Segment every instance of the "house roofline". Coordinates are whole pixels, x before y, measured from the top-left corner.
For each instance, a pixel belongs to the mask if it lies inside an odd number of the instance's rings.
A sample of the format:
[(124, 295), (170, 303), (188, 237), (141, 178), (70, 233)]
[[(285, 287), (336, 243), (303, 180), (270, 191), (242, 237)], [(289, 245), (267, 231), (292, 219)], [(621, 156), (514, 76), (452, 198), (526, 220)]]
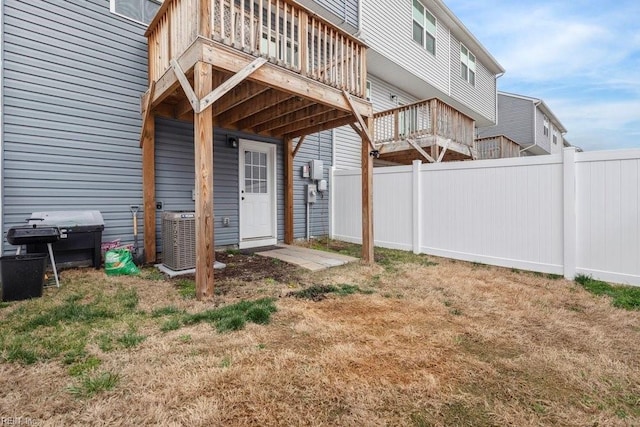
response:
[(537, 105), (545, 115), (549, 117), (551, 121), (563, 134), (568, 132), (562, 123), (543, 100), (539, 98), (535, 98), (523, 95), (507, 92), (502, 91), (498, 91), (498, 95), (501, 95), (524, 100), (529, 101)]
[(504, 74), (506, 70), (502, 67), (498, 61), (471, 32), (449, 8), (445, 4), (442, 0), (433, 0), (433, 1), (447, 19), (450, 30), (456, 37), (460, 41), (475, 54), (475, 56), (481, 60), (482, 64), (486, 67), (495, 75), (500, 75)]

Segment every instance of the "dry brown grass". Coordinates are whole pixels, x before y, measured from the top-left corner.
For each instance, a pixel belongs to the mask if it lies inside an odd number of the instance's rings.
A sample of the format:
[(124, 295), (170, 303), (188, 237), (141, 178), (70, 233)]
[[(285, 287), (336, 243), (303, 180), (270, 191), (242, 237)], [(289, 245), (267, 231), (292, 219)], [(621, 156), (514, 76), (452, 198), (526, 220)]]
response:
[[(19, 416), (40, 420), (40, 425), (300, 425), (529, 426), (540, 425), (613, 426), (640, 425), (640, 313), (613, 308), (607, 299), (590, 295), (572, 282), (438, 258), (436, 267), (409, 263), (387, 270), (380, 266), (368, 267), (355, 264), (317, 273), (301, 273), (297, 281), (306, 284), (353, 284), (375, 293), (330, 297), (318, 302), (282, 297), (294, 284), (260, 280), (231, 287), (215, 303), (222, 304), (246, 297), (278, 296), (277, 310), (268, 326), (251, 324), (241, 331), (219, 334), (209, 324), (198, 324), (162, 334), (153, 321), (139, 325), (148, 338), (137, 347), (105, 353), (96, 348), (91, 349), (103, 362), (100, 368), (120, 374), (118, 387), (90, 398), (76, 399), (65, 390), (72, 380), (58, 359), (25, 366), (15, 363), (0, 363), (0, 417)], [(180, 298), (171, 282), (123, 278), (105, 278), (101, 271), (65, 271), (63, 287), (87, 279), (102, 287), (128, 286), (137, 289), (143, 311), (171, 305), (193, 311), (205, 309), (207, 304)]]

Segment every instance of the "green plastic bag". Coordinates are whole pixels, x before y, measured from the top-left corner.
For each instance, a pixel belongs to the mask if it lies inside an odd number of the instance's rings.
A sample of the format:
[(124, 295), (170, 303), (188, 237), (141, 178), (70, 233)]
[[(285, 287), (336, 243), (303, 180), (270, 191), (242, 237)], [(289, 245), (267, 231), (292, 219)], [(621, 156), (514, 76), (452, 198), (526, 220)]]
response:
[(105, 270), (106, 274), (111, 276), (122, 275), (136, 275), (140, 274), (140, 271), (134, 263), (132, 257), (131, 252), (127, 249), (119, 249), (117, 248), (108, 250), (105, 255)]

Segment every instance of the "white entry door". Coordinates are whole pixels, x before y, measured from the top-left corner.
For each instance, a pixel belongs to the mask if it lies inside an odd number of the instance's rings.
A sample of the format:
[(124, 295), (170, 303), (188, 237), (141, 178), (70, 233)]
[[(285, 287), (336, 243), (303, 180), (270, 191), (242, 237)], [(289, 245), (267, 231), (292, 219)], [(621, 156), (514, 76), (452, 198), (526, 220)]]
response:
[(239, 149), (239, 166), (240, 240), (239, 244), (240, 248), (249, 248), (276, 244), (277, 239), (276, 230), (276, 158), (275, 154), (276, 146), (272, 144), (255, 142), (241, 139)]

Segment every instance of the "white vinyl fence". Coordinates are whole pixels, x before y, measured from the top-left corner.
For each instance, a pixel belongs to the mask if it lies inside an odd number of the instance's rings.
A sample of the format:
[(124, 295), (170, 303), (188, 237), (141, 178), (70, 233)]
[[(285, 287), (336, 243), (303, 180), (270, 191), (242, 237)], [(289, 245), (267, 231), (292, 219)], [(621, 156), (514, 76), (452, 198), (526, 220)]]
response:
[[(400, 249), (439, 256), (548, 273), (561, 274), (571, 279), (577, 274), (585, 274), (610, 282), (640, 285), (640, 150), (605, 151), (581, 153), (567, 147), (562, 154), (521, 158), (430, 164), (415, 163), (411, 166), (374, 168), (374, 239), (377, 246)], [(359, 170), (333, 171), (331, 234), (334, 239), (361, 243), (361, 183)]]

